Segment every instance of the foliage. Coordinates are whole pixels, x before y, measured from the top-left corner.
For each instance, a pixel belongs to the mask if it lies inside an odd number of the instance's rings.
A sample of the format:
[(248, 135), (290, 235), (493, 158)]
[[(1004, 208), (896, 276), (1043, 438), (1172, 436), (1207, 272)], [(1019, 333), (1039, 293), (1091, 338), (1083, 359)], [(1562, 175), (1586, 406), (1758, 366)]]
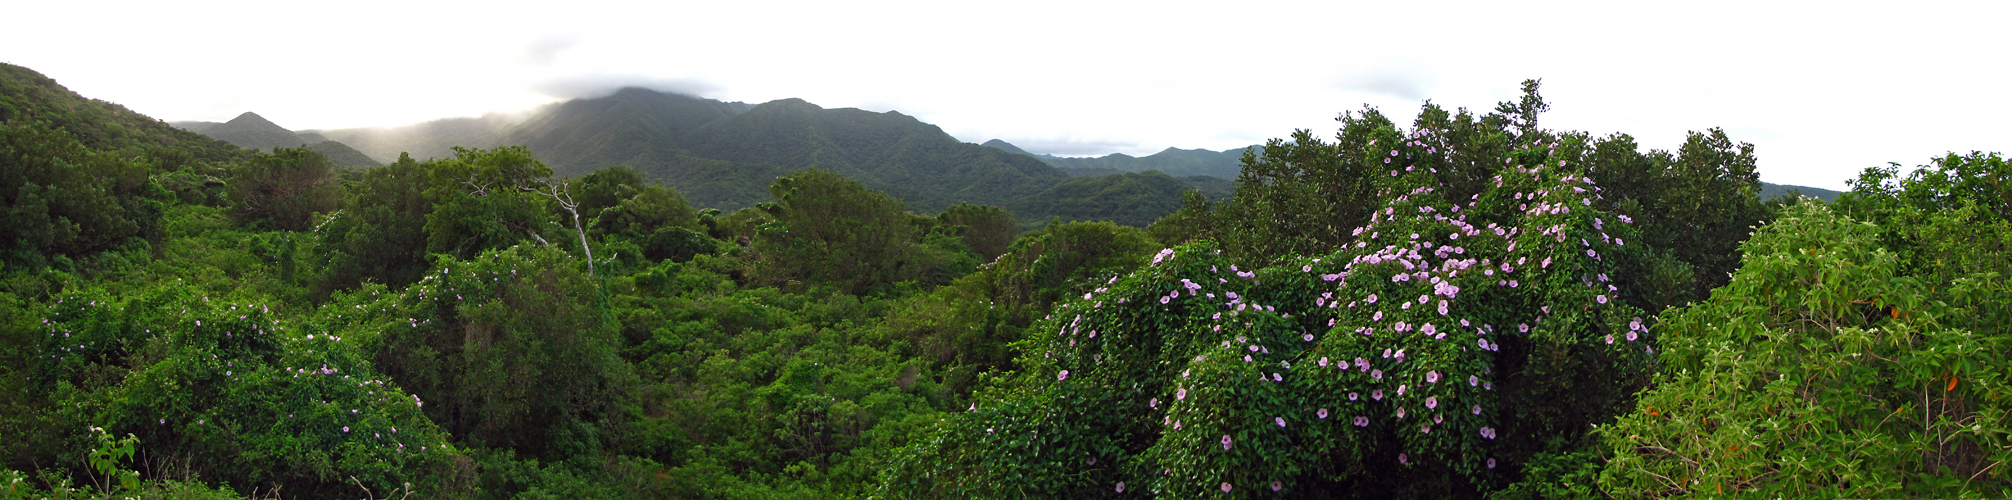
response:
[[(1676, 155), (1662, 151), (1639, 152), (1632, 138), (1621, 133), (1596, 140), (1581, 132), (1555, 132), (1537, 127), (1538, 113), (1550, 108), (1538, 93), (1538, 81), (1526, 81), (1520, 101), (1501, 103), (1493, 113), (1477, 115), (1463, 108), (1452, 114), (1428, 102), (1413, 123), (1414, 134), (1392, 141), (1397, 126), (1375, 108), (1339, 116), (1342, 127), (1331, 143), (1300, 129), (1290, 141), (1276, 139), (1248, 152), (1234, 198), (1216, 204), (1191, 201), (1155, 234), (1172, 242), (1200, 238), (1220, 241), (1232, 262), (1259, 266), (1287, 256), (1316, 254), (1355, 240), (1348, 230), (1364, 225), (1378, 205), (1372, 190), (1393, 161), (1430, 172), (1451, 200), (1468, 200), (1487, 189), (1486, 183), (1503, 168), (1509, 151), (1537, 149), (1549, 165), (1582, 170), (1604, 190), (1599, 209), (1639, 219), (1647, 246), (1671, 252), (1667, 259), (1622, 270), (1622, 281), (1657, 285), (1633, 287), (1626, 298), (1631, 304), (1653, 310), (1701, 297), (1737, 265), (1737, 243), (1768, 216), (1756, 193), (1758, 189), (1751, 144), (1733, 144), (1720, 130), (1691, 134)], [(1404, 150), (1401, 158), (1384, 153)]]
[(372, 365), (411, 389), (415, 396), (435, 403), (425, 409), (426, 417), (469, 444), (516, 450), (531, 456), (555, 460), (597, 452), (606, 443), (606, 425), (634, 376), (616, 355), (615, 323), (596, 303), (601, 300), (594, 284), (570, 256), (550, 246), (516, 246), (490, 251), (468, 262), (444, 256), (423, 279), (400, 292), (388, 293), (377, 287), (364, 287), (321, 309), (317, 320), (339, 327), (336, 335), (356, 338)]
[(340, 207), (342, 190), (334, 175), (334, 164), (319, 152), (303, 147), (276, 148), (271, 155), (260, 154), (249, 164), (237, 170), (229, 181), (231, 201), (240, 218), (284, 231), (302, 231), (310, 228), (314, 214), (331, 212)]
[(545, 234), (556, 234), (557, 222), (550, 217), (547, 199), (530, 192), (525, 188), (551, 176), (551, 170), (533, 156), (526, 147), (512, 146), (486, 150), (455, 147), (456, 156), (433, 164), (427, 170), (431, 180), (425, 195), (436, 200), (433, 210), (426, 215), (427, 251), (468, 260), (485, 251), (509, 247), (528, 240), (546, 244)]
[(50, 128), (66, 131), (91, 150), (117, 152), (127, 159), (144, 152), (165, 149), (179, 150), (205, 162), (225, 163), (247, 160), (252, 152), (191, 132), (175, 128), (159, 120), (131, 111), (120, 105), (96, 99), (87, 99), (63, 87), (53, 80), (28, 68), (0, 62), (0, 124), (46, 123)]
[(48, 265), (53, 257), (74, 258), (120, 245), (130, 238), (156, 237), (165, 200), (170, 195), (148, 179), (148, 167), (109, 153), (88, 150), (68, 133), (34, 122), (11, 122), (0, 125), (0, 236), (7, 244), (0, 263), (32, 269)]
[(758, 276), (769, 284), (800, 282), (835, 285), (843, 293), (860, 294), (920, 275), (936, 263), (927, 261), (901, 202), (830, 171), (807, 169), (776, 180), (769, 188), (777, 201), (762, 208), (774, 220), (758, 228), (752, 247)]
[(51, 301), (28, 382), (56, 409), (39, 420), (40, 449), (79, 448), (91, 438), (74, 432), (98, 422), (111, 432), (135, 434), (152, 455), (181, 461), (201, 475), (234, 484), (284, 488), (313, 497), (349, 488), (350, 477), (386, 489), (410, 482), (441, 488), (454, 453), (441, 432), (419, 412), (418, 401), (372, 371), (353, 348), (315, 322), (281, 321), (267, 306), (212, 299), (189, 287), (161, 286), (134, 297), (116, 297), (95, 289), (65, 292)]
[(1037, 222), (1054, 216), (1067, 220), (1107, 220), (1132, 227), (1144, 227), (1156, 220), (1179, 209), (1183, 193), (1192, 189), (1185, 183), (1156, 171), (1088, 177), (1070, 177), (1039, 193), (1016, 201), (1010, 206), (1030, 222)]
[(417, 163), (408, 155), (402, 155), (398, 160), (387, 166), (364, 172), (361, 180), (350, 185), (345, 210), (331, 214), (314, 229), (319, 235), (316, 252), (320, 266), (326, 270), (320, 289), (326, 292), (352, 288), (367, 281), (400, 288), (417, 281), (427, 269), (426, 253), (428, 238), (425, 223), (435, 204), (435, 199), (428, 194), (430, 164)]
[[(2009, 314), (2002, 298), (2010, 291), (2003, 273), (1950, 263), (1932, 269), (1910, 270), (1902, 261), (1927, 252), (1881, 247), (1880, 228), (1844, 217), (1815, 201), (1804, 200), (1747, 241), (1742, 266), (1729, 284), (1696, 306), (1665, 312), (1660, 330), (1666, 345), (1656, 386), (1641, 395), (1638, 408), (1601, 432), (1615, 458), (1602, 475), (1602, 487), (1619, 494), (1661, 496), (1690, 493), (1852, 497), (2006, 495), (2005, 467), (2012, 454), (2005, 445), (2012, 423), (2006, 416)], [(2002, 219), (1981, 226), (1970, 206), (1927, 216), (1915, 230), (1922, 248), (1965, 249), (1983, 263), (2011, 259), (2012, 227)], [(1862, 183), (1848, 198), (1864, 199), (1879, 183)]]
[(965, 227), (956, 234), (981, 261), (990, 262), (1005, 252), (1020, 233), (1012, 213), (999, 207), (973, 205), (960, 203), (949, 207), (936, 217), (939, 224)]
[[(1238, 268), (1208, 241), (1160, 251), (1148, 267), (1118, 277), (1062, 306), (1030, 330), (1016, 376), (979, 395), (977, 405), (947, 418), (888, 475), (888, 496), (1085, 497), (1132, 491), (1155, 496), (1258, 495), (1270, 491), (1329, 491), (1351, 496), (1445, 496), (1493, 488), (1553, 437), (1572, 437), (1619, 410), (1649, 374), (1650, 343), (1640, 311), (1619, 301), (1608, 277), (1629, 254), (1627, 219), (1591, 207), (1598, 197), (1589, 178), (1545, 163), (1542, 149), (1514, 150), (1505, 169), (1470, 203), (1447, 202), (1430, 168), (1396, 167), (1374, 181), (1381, 209), (1354, 232), (1367, 236), (1318, 258), (1298, 257), (1257, 271)], [(1431, 147), (1413, 142), (1390, 156)], [(1398, 145), (1401, 138), (1387, 131), (1378, 141)]]

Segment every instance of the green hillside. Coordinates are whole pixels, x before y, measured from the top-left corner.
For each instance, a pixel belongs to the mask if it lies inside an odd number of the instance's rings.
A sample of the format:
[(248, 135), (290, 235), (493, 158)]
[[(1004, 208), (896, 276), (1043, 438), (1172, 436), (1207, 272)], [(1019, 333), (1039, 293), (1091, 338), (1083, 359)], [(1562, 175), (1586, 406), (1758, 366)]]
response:
[(305, 131), (347, 144), (375, 160), (384, 163), (395, 161), (401, 154), (409, 154), (414, 158), (422, 160), (453, 157), (453, 146), (488, 148), (502, 145), (507, 131), (520, 120), (502, 115), (487, 115), (482, 117), (439, 119), (405, 126), (318, 130)]
[[(757, 201), (738, 211), (705, 210), (637, 168), (613, 166), (562, 177), (529, 147), (455, 148), (450, 156), (346, 170), (309, 147), (251, 151), (151, 123), (133, 112), (71, 113), (93, 103), (53, 86), (32, 95), (8, 86), (0, 126), (0, 500), (59, 498), (795, 499), (1102, 498), (2011, 498), (2012, 348), (2012, 164), (1999, 153), (1948, 154), (1916, 169), (1868, 167), (1835, 202), (1761, 200), (1755, 148), (1716, 129), (1691, 133), (1677, 150), (1642, 150), (1630, 136), (1540, 129), (1538, 82), (1484, 116), (1425, 104), (1409, 127), (1371, 108), (1343, 115), (1336, 134), (1299, 130), (1252, 155), (1228, 198), (1209, 201), (1191, 186), (1221, 191), (1231, 180), (1147, 172), (1056, 179), (1006, 205), (1049, 220), (1018, 219), (1002, 207), (955, 204), (933, 215), (828, 168), (797, 168), (745, 193), (784, 166), (721, 160), (679, 147), (641, 149), (670, 178)], [(983, 146), (947, 147), (900, 114), (813, 109), (799, 101), (700, 124), (773, 127), (762, 147), (918, 184), (903, 164), (943, 185), (1037, 160)], [(1184, 204), (1146, 229), (1123, 226), (1150, 219), (1176, 194)]]
[(340, 142), (327, 140), (323, 140), (306, 146), (307, 148), (323, 154), (334, 165), (342, 167), (377, 167), (383, 164)]
[(59, 85), (56, 81), (25, 67), (0, 62), (0, 122), (10, 123), (32, 120), (41, 121), (74, 135), (84, 146), (98, 150), (175, 148), (207, 161), (221, 161), (245, 158), (248, 152), (228, 143), (174, 127), (163, 121), (137, 113), (120, 105), (96, 99), (87, 99)]
[(307, 145), (308, 141), (300, 137), (290, 130), (276, 124), (252, 112), (246, 112), (231, 120), (205, 128), (201, 133), (210, 137), (228, 142), (243, 148), (268, 151), (278, 147), (295, 147)]
[(1006, 151), (1036, 157), (1053, 166), (1067, 171), (1088, 173), (1109, 170), (1121, 172), (1141, 172), (1153, 170), (1180, 177), (1204, 175), (1226, 179), (1233, 179), (1237, 177), (1245, 149), (1233, 149), (1219, 152), (1200, 149), (1186, 150), (1171, 147), (1154, 154), (1142, 157), (1135, 157), (1120, 153), (1091, 158), (1060, 157), (1043, 154), (1033, 154), (1002, 140), (994, 139), (982, 144)]
[(1785, 185), (1761, 182), (1758, 193), (1760, 198), (1764, 200), (1770, 200), (1780, 197), (1795, 194), (1811, 197), (1828, 202), (1833, 201), (1841, 194), (1840, 192), (1817, 188), (1801, 186)]
[(767, 102), (739, 115), (710, 123), (689, 134), (684, 142), (690, 151), (700, 156), (746, 164), (774, 165), (789, 170), (815, 166), (836, 172), (905, 200), (913, 209), (931, 213), (960, 202), (997, 206), (1041, 191), (1067, 176), (1035, 159), (958, 141), (937, 127), (896, 112), (878, 113), (849, 108), (825, 109), (797, 98)]
[(1065, 220), (1102, 220), (1135, 227), (1144, 227), (1156, 220), (1180, 209), (1184, 192), (1194, 188), (1187, 183), (1155, 171), (1093, 177), (1070, 177), (1035, 195), (1021, 199), (1007, 206), (1025, 227), (1036, 227), (1048, 223), (1054, 216)]

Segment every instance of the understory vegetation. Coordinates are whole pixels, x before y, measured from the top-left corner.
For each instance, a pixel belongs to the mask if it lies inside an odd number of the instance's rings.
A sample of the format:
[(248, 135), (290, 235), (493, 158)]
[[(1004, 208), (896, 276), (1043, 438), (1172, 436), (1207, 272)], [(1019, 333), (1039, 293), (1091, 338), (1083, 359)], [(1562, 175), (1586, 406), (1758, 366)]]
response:
[[(1691, 134), (1677, 151), (1641, 150), (1631, 137), (1544, 129), (1538, 82), (1524, 82), (1522, 99), (1482, 112), (1426, 105), (1408, 126), (1372, 109), (1342, 114), (1331, 138), (1303, 130), (1246, 153), (1233, 196), (1214, 200), (1192, 191), (1178, 212), (1140, 227), (1104, 222), (1019, 220), (1008, 208), (957, 203), (930, 215), (835, 171), (802, 168), (771, 183), (766, 200), (732, 212), (701, 207), (628, 165), (561, 177), (524, 147), (456, 148), (451, 157), (348, 169), (305, 147), (248, 152), (123, 117), (124, 108), (68, 105), (11, 79), (0, 115), (0, 407), (0, 498), (1120, 498), (1577, 498), (1709, 495), (1897, 497), (2011, 497), (2012, 367), (2012, 168), (1997, 154), (1948, 155), (1918, 169), (1867, 168), (1839, 200), (1760, 199), (1755, 150), (1715, 129)], [(1068, 195), (1086, 210), (1109, 210), (1087, 189)], [(1153, 173), (1130, 180), (1164, 188), (1172, 179)]]

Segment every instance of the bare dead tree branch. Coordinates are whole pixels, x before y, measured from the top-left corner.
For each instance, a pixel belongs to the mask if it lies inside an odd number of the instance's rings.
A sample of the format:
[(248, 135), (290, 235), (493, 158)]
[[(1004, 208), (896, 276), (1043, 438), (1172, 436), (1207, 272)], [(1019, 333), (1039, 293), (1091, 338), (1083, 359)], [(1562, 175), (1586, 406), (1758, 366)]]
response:
[(577, 203), (566, 188), (566, 181), (547, 178), (537, 181), (543, 189), (530, 186), (519, 185), (521, 190), (545, 196), (552, 199), (570, 214), (586, 258), (589, 269), (589, 276), (593, 276), (595, 272), (591, 248), (585, 235)]

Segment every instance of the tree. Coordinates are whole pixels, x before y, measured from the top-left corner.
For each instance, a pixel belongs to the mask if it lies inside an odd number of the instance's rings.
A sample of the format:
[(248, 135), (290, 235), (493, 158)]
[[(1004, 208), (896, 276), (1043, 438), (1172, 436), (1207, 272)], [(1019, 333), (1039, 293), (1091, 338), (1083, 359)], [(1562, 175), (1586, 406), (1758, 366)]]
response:
[[(1748, 495), (1791, 497), (1955, 497), (2002, 494), (2008, 483), (2002, 469), (2012, 458), (2003, 438), (2012, 428), (2006, 409), (2012, 314), (2003, 297), (2012, 291), (2002, 271), (2012, 256), (2012, 226), (2002, 219), (1979, 225), (1975, 204), (1929, 214), (1916, 221), (1903, 221), (1919, 246), (1891, 248), (1880, 243), (1882, 232), (1897, 230), (1850, 219), (1814, 200), (1802, 200), (1745, 243), (1742, 265), (1728, 284), (1693, 306), (1665, 311), (1658, 331), (1663, 347), (1656, 381), (1632, 410), (1599, 431), (1611, 461), (1599, 478), (1601, 487), (1615, 496)], [(1913, 269), (1902, 264), (1929, 249), (1950, 260)], [(1853, 196), (1876, 195), (1880, 182), (1857, 184)]]
[(426, 261), (427, 239), (426, 222), (435, 205), (435, 199), (427, 194), (431, 164), (416, 162), (408, 155), (402, 154), (398, 160), (387, 166), (366, 171), (362, 180), (351, 187), (346, 207), (316, 229), (322, 233), (318, 254), (324, 256), (323, 292), (352, 288), (367, 280), (393, 287), (402, 287), (417, 281), (430, 264)]
[(443, 257), (421, 282), (395, 293), (349, 295), (350, 302), (324, 307), (320, 321), (345, 327), (336, 335), (361, 339), (373, 365), (426, 401), (426, 416), (464, 442), (509, 449), (551, 461), (591, 454), (607, 444), (634, 375), (617, 356), (619, 339), (613, 318), (599, 305), (597, 286), (559, 249), (545, 245), (523, 245), (485, 252), (471, 261)]
[(1011, 212), (999, 207), (975, 205), (961, 203), (951, 206), (937, 216), (938, 223), (965, 227), (958, 236), (983, 261), (991, 261), (1002, 255), (1020, 232)]
[(843, 293), (858, 294), (917, 276), (928, 267), (919, 261), (915, 231), (901, 202), (832, 172), (811, 168), (778, 179), (769, 187), (775, 201), (762, 207), (775, 221), (760, 227), (753, 242), (756, 273), (769, 283), (810, 282), (834, 285)]
[(251, 163), (236, 170), (228, 183), (237, 216), (247, 221), (286, 231), (302, 231), (311, 227), (313, 214), (332, 212), (341, 206), (343, 192), (333, 172), (335, 166), (321, 153), (305, 147), (291, 148), (275, 148), (274, 153), (256, 155)]
[(488, 150), (455, 147), (455, 158), (434, 161), (429, 171), (430, 185), (426, 195), (436, 201), (435, 208), (426, 216), (427, 252), (469, 259), (486, 250), (504, 248), (527, 240), (550, 245), (544, 235), (558, 229), (546, 206), (548, 199), (522, 189), (551, 177), (551, 170), (521, 146), (509, 146)]
[(163, 204), (155, 198), (167, 198), (148, 178), (145, 166), (124, 160), (115, 154), (89, 151), (70, 135), (37, 122), (19, 121), (0, 125), (0, 244), (6, 245), (1, 261), (13, 266), (39, 267), (48, 263), (51, 257), (74, 256), (104, 250), (130, 237), (156, 237)]
[[(1647, 382), (1654, 340), (1640, 310), (1619, 301), (1611, 275), (1640, 250), (1628, 218), (1594, 209), (1598, 187), (1578, 169), (1548, 165), (1547, 147), (1533, 144), (1513, 150), (1479, 196), (1448, 200), (1435, 171), (1396, 164), (1397, 176), (1377, 176), (1371, 185), (1376, 207), (1351, 244), (1253, 269), (1241, 268), (1207, 240), (1161, 251), (1140, 269), (1094, 283), (1030, 328), (1015, 372), (917, 441), (888, 474), (886, 497), (1092, 497), (1121, 493), (1169, 497), (1295, 495), (1337, 491), (1360, 497), (1446, 497), (1475, 495), (1514, 480), (1523, 464), (1626, 408), (1631, 395)], [(1370, 139), (1416, 159), (1436, 147), (1386, 129)]]

